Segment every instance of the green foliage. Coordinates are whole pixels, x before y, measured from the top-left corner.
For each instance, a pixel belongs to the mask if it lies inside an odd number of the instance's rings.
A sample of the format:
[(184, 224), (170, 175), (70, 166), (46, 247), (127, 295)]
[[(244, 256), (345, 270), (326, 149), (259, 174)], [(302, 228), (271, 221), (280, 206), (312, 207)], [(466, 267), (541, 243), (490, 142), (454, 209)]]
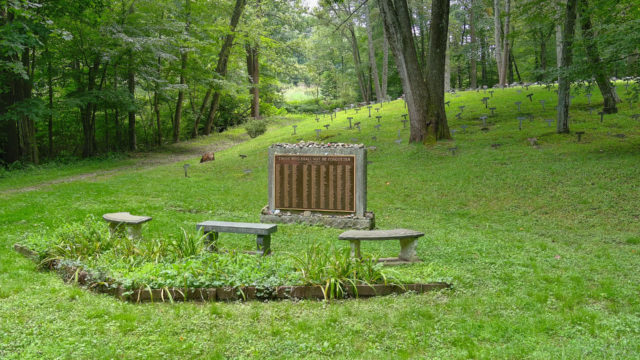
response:
[(302, 280), (305, 285), (321, 285), (326, 299), (343, 298), (349, 288), (353, 288), (357, 285), (364, 285), (381, 283), (386, 284), (390, 279), (387, 274), (383, 271), (382, 266), (375, 258), (366, 257), (361, 259), (351, 259), (348, 249), (337, 249), (332, 246), (316, 243), (308, 250), (299, 256), (293, 255), (296, 269), (302, 276)]
[(262, 119), (252, 119), (248, 121), (247, 121), (245, 125), (245, 128), (248, 135), (252, 138), (254, 138), (263, 134), (267, 131), (267, 125), (266, 120)]

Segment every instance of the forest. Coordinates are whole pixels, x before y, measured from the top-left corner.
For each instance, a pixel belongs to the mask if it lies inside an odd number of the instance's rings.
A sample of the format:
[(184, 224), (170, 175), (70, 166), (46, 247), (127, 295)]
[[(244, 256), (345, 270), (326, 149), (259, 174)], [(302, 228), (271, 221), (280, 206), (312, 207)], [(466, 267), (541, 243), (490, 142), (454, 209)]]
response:
[[(410, 142), (449, 139), (444, 103), (444, 91), (508, 86), (512, 84), (559, 84), (558, 132), (567, 132), (569, 89), (597, 86), (604, 98), (603, 113), (615, 113), (620, 102), (637, 102), (638, 91), (632, 91), (628, 98), (620, 98), (610, 80), (616, 79), (637, 84), (640, 73), (640, 8), (635, 0), (569, 0), (565, 1), (515, 0), (322, 0), (318, 3), (295, 0), (271, 1), (253, 0), (1, 0), (0, 13), (0, 165), (10, 169), (32, 164), (151, 149), (224, 130), (231, 126), (294, 112), (323, 113), (354, 103), (370, 103), (406, 96), (412, 131)], [(303, 88), (311, 95), (302, 100), (287, 99), (283, 94), (290, 88)]]

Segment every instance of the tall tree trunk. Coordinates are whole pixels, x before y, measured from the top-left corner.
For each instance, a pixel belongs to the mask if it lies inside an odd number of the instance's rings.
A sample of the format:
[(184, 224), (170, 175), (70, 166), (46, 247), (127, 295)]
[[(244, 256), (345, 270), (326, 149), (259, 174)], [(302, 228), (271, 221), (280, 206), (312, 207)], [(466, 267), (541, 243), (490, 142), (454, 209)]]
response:
[[(130, 49), (129, 53), (127, 77), (127, 82), (130, 99), (135, 107), (135, 83), (134, 54), (132, 49)], [(134, 152), (137, 148), (136, 127), (136, 111), (132, 109), (128, 113), (129, 144), (129, 150)]]
[[(226, 77), (227, 67), (231, 49), (235, 35), (235, 30), (238, 24), (245, 6), (246, 4), (246, 0), (236, 0), (230, 23), (229, 33), (226, 36), (218, 57), (218, 62), (216, 68), (217, 77), (223, 79)], [(213, 97), (209, 111), (204, 132), (205, 136), (210, 134), (216, 112), (219, 105), (220, 97), (220, 92), (216, 90), (210, 89), (213, 93)]]
[(585, 44), (586, 53), (594, 76), (604, 101), (604, 107), (603, 112), (609, 114), (618, 112), (616, 104), (616, 98), (615, 89), (611, 84), (606, 73), (604, 65), (601, 61), (597, 45), (594, 40), (594, 32), (592, 27), (591, 16), (588, 3), (588, 0), (580, 0), (580, 15), (582, 34)]
[(246, 47), (247, 57), (247, 68), (251, 84), (250, 93), (252, 95), (251, 100), (251, 117), (256, 118), (260, 118), (259, 86), (260, 73), (259, 64), (259, 46), (256, 44), (252, 45), (247, 43)]
[(352, 22), (347, 27), (349, 34), (349, 41), (351, 45), (352, 50), (352, 54), (354, 61), (354, 65), (355, 69), (360, 90), (361, 90), (362, 101), (366, 102), (370, 102), (370, 96), (369, 87), (364, 75), (364, 68), (362, 64), (358, 43), (355, 32), (355, 29)]
[(447, 121), (444, 102), (444, 76), (446, 52), (448, 37), (449, 12), (450, 4), (449, 0), (432, 0), (432, 20), (430, 25), (429, 38), (429, 50), (427, 62), (427, 77), (429, 80), (427, 83), (429, 100), (427, 103), (427, 135), (428, 141), (434, 142), (440, 139), (450, 139), (451, 137)]
[[(556, 59), (556, 67), (558, 71), (558, 81), (560, 77), (559, 73), (561, 69), (562, 47), (563, 42), (562, 35), (563, 30), (561, 22), (563, 20), (559, 20), (555, 27), (556, 37), (555, 41)], [(558, 13), (562, 13), (562, 6), (557, 8)]]
[(388, 39), (392, 50), (401, 80), (410, 120), (410, 142), (426, 142), (427, 130), (427, 107), (424, 99), (428, 99), (428, 91), (418, 60), (409, 17), (409, 11), (406, 0), (378, 0), (378, 3)]
[[(82, 156), (86, 158), (95, 155), (96, 151), (95, 126), (95, 119), (94, 115), (95, 107), (95, 102), (92, 100), (80, 106), (80, 117), (83, 130), (83, 141)], [(100, 62), (100, 57), (96, 56), (93, 61), (92, 65), (88, 67), (86, 91), (91, 94), (95, 90), (97, 71), (99, 70)], [(84, 87), (83, 82), (79, 82), (79, 87)]]
[[(180, 142), (180, 130), (185, 89), (186, 85), (186, 70), (188, 58), (188, 50), (185, 46), (180, 48), (181, 58), (180, 81), (180, 86), (176, 103), (176, 106), (173, 124), (173, 142)], [(185, 35), (188, 36), (190, 28), (191, 18), (191, 5), (190, 7), (191, 0), (185, 0)]]
[(374, 86), (377, 101), (380, 103), (383, 99), (382, 91), (379, 79), (375, 50), (373, 42), (373, 32), (370, 13), (372, 8), (366, 4), (367, 8), (365, 12), (367, 33), (368, 47), (370, 68)]
[(506, 81), (504, 78), (504, 73), (502, 72), (503, 66), (502, 43), (501, 29), (502, 27), (500, 17), (501, 10), (500, 9), (500, 0), (493, 0), (494, 22), (494, 31), (495, 51), (496, 63), (498, 71), (498, 86), (504, 87)]
[(53, 71), (51, 57), (48, 46), (45, 51), (47, 60), (47, 76), (48, 98), (48, 106), (49, 110), (48, 121), (48, 154), (49, 158), (53, 158), (54, 155), (53, 150), (53, 100), (54, 96), (53, 83)]
[(564, 29), (562, 36), (562, 47), (561, 66), (559, 78), (558, 105), (557, 133), (567, 133), (570, 131), (568, 121), (570, 89), (570, 80), (569, 68), (572, 63), (572, 48), (574, 37), (577, 6), (577, 0), (567, 0), (565, 16)]
[(450, 54), (449, 45), (450, 41), (447, 41), (447, 45), (445, 61), (444, 78), (444, 91), (446, 92), (451, 90), (451, 77), (450, 58)]
[(389, 45), (388, 40), (384, 26), (383, 27), (383, 49), (382, 72), (382, 78), (381, 91), (383, 99), (387, 99), (388, 71), (388, 65)]
[(474, 89), (477, 88), (477, 72), (476, 55), (477, 51), (476, 38), (475, 17), (474, 0), (471, 0), (469, 11), (470, 39), (471, 50), (470, 65), (470, 87)]
[(502, 70), (501, 68), (503, 83), (500, 85), (502, 86), (506, 85), (507, 73), (509, 64), (510, 48), (509, 36), (510, 30), (510, 0), (505, 0), (505, 17), (504, 26), (502, 40), (503, 41), (501, 53), (502, 57)]
[(483, 86), (487, 86), (488, 84), (487, 73), (487, 58), (486, 41), (483, 34), (480, 39), (481, 61), (481, 81)]

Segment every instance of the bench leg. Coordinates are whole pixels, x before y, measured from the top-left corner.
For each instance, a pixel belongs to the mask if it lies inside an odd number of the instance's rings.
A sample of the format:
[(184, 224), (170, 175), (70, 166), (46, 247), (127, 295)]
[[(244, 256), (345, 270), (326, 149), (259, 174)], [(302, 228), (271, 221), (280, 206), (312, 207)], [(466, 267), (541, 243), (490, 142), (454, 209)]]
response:
[(108, 225), (109, 227), (109, 233), (111, 238), (116, 237), (124, 236), (124, 225), (116, 223), (111, 222), (110, 221)]
[(136, 240), (138, 240), (142, 238), (142, 231), (141, 233), (142, 224), (135, 224), (133, 225), (128, 225), (127, 228), (127, 232), (129, 239)]
[(271, 241), (271, 236), (269, 235), (257, 235), (257, 251), (263, 255), (263, 256), (268, 255), (271, 253), (270, 245)]
[(208, 245), (207, 249), (208, 251), (217, 252), (218, 250), (217, 242), (218, 240), (218, 233), (216, 232), (208, 232), (204, 234), (208, 235), (207, 236), (207, 241)]
[(399, 259), (405, 261), (414, 262), (419, 261), (416, 251), (417, 243), (417, 238), (408, 238), (406, 239), (400, 239), (401, 250), (399, 255)]
[(351, 258), (356, 258), (360, 259), (361, 258), (360, 247), (360, 240), (350, 240), (351, 252)]

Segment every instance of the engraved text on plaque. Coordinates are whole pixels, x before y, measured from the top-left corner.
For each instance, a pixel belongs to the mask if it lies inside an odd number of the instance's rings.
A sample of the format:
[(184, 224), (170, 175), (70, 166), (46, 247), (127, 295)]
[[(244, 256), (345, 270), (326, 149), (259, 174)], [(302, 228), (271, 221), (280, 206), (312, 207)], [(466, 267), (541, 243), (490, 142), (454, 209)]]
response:
[(355, 212), (355, 155), (275, 155), (274, 162), (274, 187), (275, 209), (326, 211), (331, 212)]

